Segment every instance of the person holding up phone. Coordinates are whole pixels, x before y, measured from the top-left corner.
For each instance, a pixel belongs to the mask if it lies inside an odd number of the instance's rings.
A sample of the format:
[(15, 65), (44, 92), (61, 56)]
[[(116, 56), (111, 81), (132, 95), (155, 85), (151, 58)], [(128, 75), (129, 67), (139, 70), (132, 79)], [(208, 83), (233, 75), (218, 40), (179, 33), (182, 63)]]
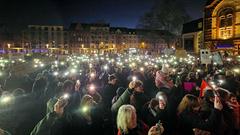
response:
[(164, 130), (163, 126), (159, 123), (158, 123), (154, 126), (151, 127), (149, 131), (149, 129), (148, 125), (147, 125), (143, 122), (137, 118), (137, 116), (136, 111), (134, 106), (127, 104), (129, 105), (123, 105), (119, 108), (117, 118), (117, 123), (118, 131), (117, 135), (160, 135), (162, 134)]
[[(221, 118), (223, 106), (219, 98), (220, 97), (215, 96), (214, 101), (214, 107), (211, 112), (210, 116), (206, 119), (202, 119), (200, 115), (199, 116), (200, 104), (198, 99), (196, 96), (189, 94), (188, 94), (184, 96), (178, 107), (178, 134), (181, 135), (194, 135), (193, 129), (195, 129), (195, 128), (208, 131), (212, 133), (216, 133), (217, 130), (221, 130), (220, 129), (218, 129), (219, 125), (221, 122)], [(184, 128), (183, 126), (184, 124)]]

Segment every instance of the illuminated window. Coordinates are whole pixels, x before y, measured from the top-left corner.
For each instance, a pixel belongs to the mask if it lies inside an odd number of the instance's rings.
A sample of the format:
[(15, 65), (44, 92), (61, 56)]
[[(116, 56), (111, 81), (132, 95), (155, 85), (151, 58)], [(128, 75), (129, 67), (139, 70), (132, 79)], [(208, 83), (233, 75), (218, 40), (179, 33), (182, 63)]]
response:
[(199, 29), (202, 28), (202, 22), (200, 22), (199, 24), (198, 22), (198, 27)]
[(221, 10), (218, 15), (219, 17), (218, 16), (219, 26), (219, 38), (226, 39), (228, 39), (232, 37), (233, 35), (233, 10), (230, 8), (225, 8)]

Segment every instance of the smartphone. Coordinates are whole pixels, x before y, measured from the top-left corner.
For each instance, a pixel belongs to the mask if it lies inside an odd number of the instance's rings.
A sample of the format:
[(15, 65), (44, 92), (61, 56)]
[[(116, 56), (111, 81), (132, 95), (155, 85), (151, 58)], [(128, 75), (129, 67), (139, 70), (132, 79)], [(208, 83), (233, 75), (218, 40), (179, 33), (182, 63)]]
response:
[(77, 80), (76, 83), (78, 85), (80, 85), (80, 80)]
[(60, 103), (60, 107), (62, 107), (66, 105), (67, 103), (67, 99), (63, 98), (58, 100), (61, 100), (59, 101)]
[(160, 131), (161, 134), (161, 121), (160, 119), (156, 125), (157, 125), (157, 131)]

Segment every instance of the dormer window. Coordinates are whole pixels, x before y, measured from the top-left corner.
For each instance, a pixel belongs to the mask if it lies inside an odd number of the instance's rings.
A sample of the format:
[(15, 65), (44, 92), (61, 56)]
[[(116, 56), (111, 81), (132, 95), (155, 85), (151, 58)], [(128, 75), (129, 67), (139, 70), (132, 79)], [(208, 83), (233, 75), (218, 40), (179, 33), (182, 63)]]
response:
[(218, 15), (219, 17), (218, 16), (219, 24), (219, 38), (223, 39), (227, 39), (232, 38), (233, 34), (233, 12), (232, 8), (226, 8), (222, 10), (221, 9)]

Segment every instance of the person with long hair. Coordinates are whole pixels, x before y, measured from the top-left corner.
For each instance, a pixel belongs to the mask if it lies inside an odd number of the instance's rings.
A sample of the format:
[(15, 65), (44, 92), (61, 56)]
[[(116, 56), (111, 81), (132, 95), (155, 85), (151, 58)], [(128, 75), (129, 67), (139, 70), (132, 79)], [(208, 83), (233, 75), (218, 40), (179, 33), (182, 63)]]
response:
[(150, 128), (150, 130), (149, 131), (149, 127), (143, 122), (139, 120), (138, 120), (135, 108), (131, 105), (123, 105), (119, 108), (117, 118), (117, 123), (118, 131), (117, 135), (160, 135), (163, 133), (164, 129), (161, 125), (157, 126), (157, 125)]
[(199, 99), (195, 96), (190, 94), (186, 94), (188, 95), (185, 95), (179, 105), (177, 110), (178, 112), (178, 126), (179, 130), (178, 131), (179, 135), (192, 135), (194, 134), (194, 130), (197, 129), (208, 131), (214, 134), (217, 129), (218, 131), (217, 127), (221, 120), (221, 111), (223, 107), (219, 97), (215, 96), (214, 103), (214, 109), (212, 109), (211, 113), (207, 120), (206, 119), (202, 119), (199, 112), (200, 108), (200, 106)]

